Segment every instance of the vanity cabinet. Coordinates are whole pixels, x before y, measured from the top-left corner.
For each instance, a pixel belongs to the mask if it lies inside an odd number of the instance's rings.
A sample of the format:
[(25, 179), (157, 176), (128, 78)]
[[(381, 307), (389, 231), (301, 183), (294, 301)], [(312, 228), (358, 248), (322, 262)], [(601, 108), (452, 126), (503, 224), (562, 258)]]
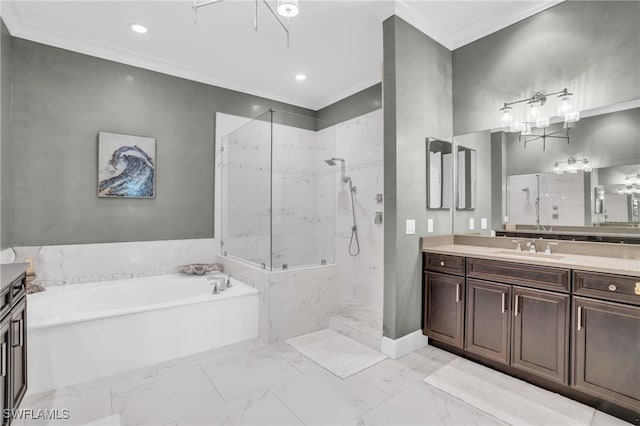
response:
[(636, 424), (640, 424), (640, 302), (640, 277), (635, 277), (528, 264), (519, 262), (450, 256), (446, 259), (438, 253), (424, 253), (424, 334), (430, 337), (430, 344), (483, 363), (501, 371), (594, 406)]
[(3, 284), (0, 293), (0, 303), (3, 314), (0, 320), (0, 409), (2, 425), (9, 425), (13, 420), (11, 416), (5, 416), (13, 410), (18, 409), (27, 389), (27, 314), (26, 277), (23, 273), (9, 283), (4, 282), (5, 276), (10, 276), (11, 271), (5, 272), (6, 265), (2, 265)]

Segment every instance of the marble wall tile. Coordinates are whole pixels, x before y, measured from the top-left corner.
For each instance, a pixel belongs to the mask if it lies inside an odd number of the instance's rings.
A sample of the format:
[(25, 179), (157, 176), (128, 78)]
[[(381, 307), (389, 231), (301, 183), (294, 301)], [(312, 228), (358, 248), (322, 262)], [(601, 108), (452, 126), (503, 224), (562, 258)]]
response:
[(16, 255), (13, 249), (11, 248), (7, 248), (7, 249), (0, 251), (0, 264), (13, 263), (14, 263), (15, 259), (16, 259)]
[(218, 253), (218, 242), (214, 239), (193, 239), (191, 240), (179, 240), (115, 243), (48, 246), (15, 247), (16, 262), (23, 262), (28, 258), (34, 259), (36, 274), (34, 282), (44, 286), (72, 284), (101, 281), (108, 281), (121, 279), (174, 273), (177, 266), (192, 263), (213, 263)]

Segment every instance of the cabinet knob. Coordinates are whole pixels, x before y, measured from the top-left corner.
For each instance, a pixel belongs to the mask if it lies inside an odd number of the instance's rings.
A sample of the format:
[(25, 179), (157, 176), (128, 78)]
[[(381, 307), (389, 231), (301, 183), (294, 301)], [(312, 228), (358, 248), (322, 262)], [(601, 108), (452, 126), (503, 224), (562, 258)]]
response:
[(445, 262), (443, 261), (442, 261), (439, 263), (441, 264), (439, 265), (444, 267), (445, 266)]
[(616, 291), (617, 289), (617, 288), (615, 284), (611, 284), (608, 286), (608, 290), (612, 291)]
[(640, 296), (640, 282), (636, 282), (635, 285), (634, 294), (635, 292), (635, 294)]

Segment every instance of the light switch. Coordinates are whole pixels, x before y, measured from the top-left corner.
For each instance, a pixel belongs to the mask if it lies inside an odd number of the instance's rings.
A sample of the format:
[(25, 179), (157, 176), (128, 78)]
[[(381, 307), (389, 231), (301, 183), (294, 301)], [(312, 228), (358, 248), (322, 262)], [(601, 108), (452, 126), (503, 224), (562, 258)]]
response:
[(428, 219), (428, 233), (433, 233), (434, 225), (433, 219)]
[(487, 218), (481, 218), (481, 229), (487, 229)]
[(411, 235), (415, 234), (416, 230), (415, 224), (415, 220), (406, 220), (406, 235)]
[(474, 218), (469, 218), (469, 230), (474, 230), (475, 226), (475, 222)]

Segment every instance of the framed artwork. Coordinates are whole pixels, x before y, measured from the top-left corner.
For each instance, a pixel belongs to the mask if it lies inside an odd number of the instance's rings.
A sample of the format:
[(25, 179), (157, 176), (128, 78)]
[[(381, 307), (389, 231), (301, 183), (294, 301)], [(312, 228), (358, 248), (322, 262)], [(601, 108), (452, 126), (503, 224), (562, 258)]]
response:
[(155, 198), (156, 152), (156, 142), (154, 138), (136, 136), (104, 132), (99, 132), (98, 141), (98, 197), (111, 198)]

